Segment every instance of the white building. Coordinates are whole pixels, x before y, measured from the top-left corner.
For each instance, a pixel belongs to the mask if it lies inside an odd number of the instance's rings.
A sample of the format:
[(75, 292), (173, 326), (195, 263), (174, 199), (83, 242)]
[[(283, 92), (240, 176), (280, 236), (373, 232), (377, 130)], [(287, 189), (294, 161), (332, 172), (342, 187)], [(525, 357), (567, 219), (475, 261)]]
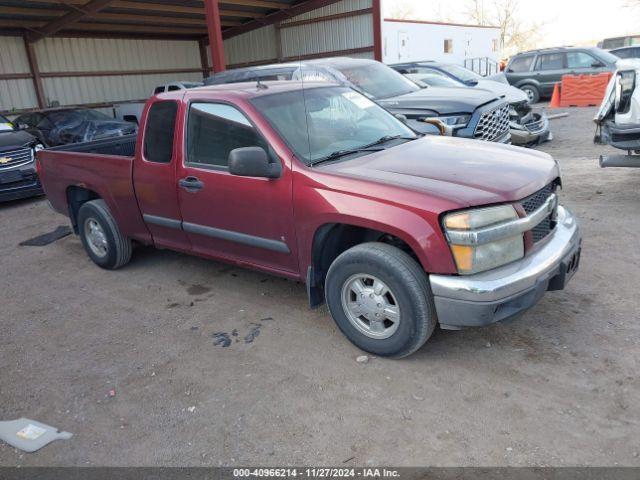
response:
[[(431, 60), (457, 64), (471, 66), (471, 59), (487, 59), (494, 64), (500, 60), (500, 31), (499, 27), (470, 25), (423, 21), (384, 19), (382, 23), (382, 39), (383, 61), (388, 64), (411, 61), (420, 61)], [(480, 62), (476, 60), (476, 65)]]

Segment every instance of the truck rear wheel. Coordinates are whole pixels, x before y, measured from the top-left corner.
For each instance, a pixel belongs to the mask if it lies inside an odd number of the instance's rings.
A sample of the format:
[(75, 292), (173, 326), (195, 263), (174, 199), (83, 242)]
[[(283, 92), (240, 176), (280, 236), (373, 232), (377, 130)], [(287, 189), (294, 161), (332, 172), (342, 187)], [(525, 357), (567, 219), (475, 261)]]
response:
[(123, 236), (119, 230), (116, 223), (105, 202), (100, 199), (87, 202), (82, 205), (78, 213), (78, 228), (82, 244), (90, 258), (99, 266), (106, 269), (118, 269), (129, 262), (132, 254), (132, 245), (131, 240)]
[(328, 272), (325, 284), (326, 300), (331, 314), (339, 328), (352, 343), (363, 350), (381, 356), (399, 358), (409, 355), (419, 349), (431, 335), (437, 323), (433, 301), (426, 274), (415, 260), (398, 248), (382, 243), (365, 243), (354, 247), (341, 254), (332, 264)]

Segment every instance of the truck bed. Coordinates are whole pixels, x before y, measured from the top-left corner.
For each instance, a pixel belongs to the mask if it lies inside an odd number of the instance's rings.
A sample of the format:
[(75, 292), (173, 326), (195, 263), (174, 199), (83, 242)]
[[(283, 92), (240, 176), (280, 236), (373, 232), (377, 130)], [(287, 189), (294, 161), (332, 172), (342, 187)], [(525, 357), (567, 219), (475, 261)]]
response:
[(37, 155), (40, 176), (46, 196), (54, 209), (60, 213), (68, 216), (70, 194), (74, 189), (86, 191), (90, 197), (104, 199), (119, 225), (123, 226), (123, 233), (133, 238), (148, 239), (149, 234), (140, 214), (134, 190), (132, 178), (137, 135), (126, 136), (60, 146), (42, 150)]
[(119, 137), (114, 137), (96, 140), (88, 142), (76, 143), (68, 144), (50, 148), (46, 151), (62, 152), (73, 152), (132, 157), (134, 157), (137, 138), (137, 134), (132, 134)]

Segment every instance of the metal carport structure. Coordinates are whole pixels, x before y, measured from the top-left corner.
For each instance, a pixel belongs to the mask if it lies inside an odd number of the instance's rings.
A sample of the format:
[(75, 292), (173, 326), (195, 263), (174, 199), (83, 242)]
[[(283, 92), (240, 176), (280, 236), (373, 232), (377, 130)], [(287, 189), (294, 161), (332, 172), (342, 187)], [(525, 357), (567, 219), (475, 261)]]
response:
[[(231, 67), (337, 54), (369, 55), (381, 59), (380, 0), (0, 0), (0, 37), (13, 37), (22, 41), (28, 70), (10, 67), (11, 61), (5, 61), (0, 52), (0, 82), (6, 82), (5, 91), (11, 92), (11, 81), (26, 80), (32, 82), (35, 95), (33, 108), (44, 108), (50, 105), (44, 84), (55, 79), (91, 77), (95, 78), (190, 74), (207, 75)], [(42, 53), (38, 47), (40, 41), (63, 39), (108, 39), (184, 41), (198, 42), (199, 65), (138, 69), (127, 64), (124, 68), (56, 69), (52, 66), (44, 69), (40, 65), (48, 52)], [(0, 105), (0, 111), (17, 111), (30, 109)], [(68, 56), (82, 56), (71, 43)], [(231, 62), (225, 52), (225, 43), (230, 51)], [(323, 46), (306, 48), (314, 42)], [(317, 27), (323, 29), (322, 33), (310, 30)], [(364, 27), (355, 23), (362, 19)], [(74, 64), (59, 60), (58, 64)], [(72, 104), (92, 104), (78, 101)], [(335, 48), (324, 48), (335, 44)]]

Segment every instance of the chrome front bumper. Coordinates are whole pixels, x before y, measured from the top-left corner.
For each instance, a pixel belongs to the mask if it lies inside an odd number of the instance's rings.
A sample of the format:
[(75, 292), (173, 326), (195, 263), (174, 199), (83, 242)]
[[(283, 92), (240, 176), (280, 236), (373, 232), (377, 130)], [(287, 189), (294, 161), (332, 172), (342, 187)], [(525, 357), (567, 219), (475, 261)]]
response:
[(568, 209), (559, 205), (556, 229), (548, 238), (544, 240), (542, 245), (523, 259), (489, 271), (467, 276), (439, 275), (430, 275), (430, 282), (439, 321), (443, 328), (457, 329), (462, 327), (486, 325), (515, 316), (536, 304), (547, 290), (561, 290), (577, 270), (579, 265), (581, 245), (581, 233), (576, 219)]
[[(550, 124), (546, 115), (541, 114), (540, 120), (526, 125), (522, 125), (515, 122), (510, 123), (510, 130), (512, 138), (512, 145), (528, 146), (543, 143), (552, 139), (553, 137), (550, 130)], [(532, 124), (536, 126), (533, 129), (531, 126)]]

